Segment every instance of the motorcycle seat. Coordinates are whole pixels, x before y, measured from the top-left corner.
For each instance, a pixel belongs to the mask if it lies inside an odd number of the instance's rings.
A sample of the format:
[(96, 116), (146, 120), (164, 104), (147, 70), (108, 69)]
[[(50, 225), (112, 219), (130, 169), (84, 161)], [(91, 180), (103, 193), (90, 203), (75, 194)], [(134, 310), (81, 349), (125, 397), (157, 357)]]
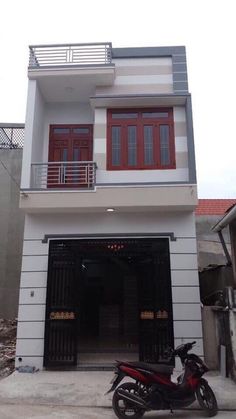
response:
[(138, 368), (159, 373), (167, 375), (171, 375), (173, 372), (174, 367), (170, 365), (162, 364), (153, 364), (142, 362), (135, 362), (131, 361), (133, 362), (122, 362), (122, 364), (136, 368)]

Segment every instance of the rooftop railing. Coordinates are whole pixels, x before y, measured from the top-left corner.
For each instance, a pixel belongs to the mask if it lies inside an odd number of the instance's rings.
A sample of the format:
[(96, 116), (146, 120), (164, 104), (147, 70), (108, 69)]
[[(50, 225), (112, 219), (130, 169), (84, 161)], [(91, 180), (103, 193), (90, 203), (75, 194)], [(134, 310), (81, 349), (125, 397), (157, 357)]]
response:
[(37, 163), (32, 163), (31, 182), (31, 187), (34, 189), (41, 189), (43, 190), (51, 188), (78, 189), (93, 189), (95, 185), (96, 177), (96, 163), (92, 161), (79, 161), (75, 162), (59, 162)]
[(24, 140), (24, 124), (6, 123), (0, 123), (0, 149), (14, 149), (23, 148)]
[(108, 42), (109, 43), (80, 44), (69, 44), (47, 45), (38, 45), (29, 47), (30, 52), (29, 61), (29, 69), (52, 67), (61, 66), (59, 67), (80, 66), (87, 66), (110, 65), (112, 62), (112, 44)]

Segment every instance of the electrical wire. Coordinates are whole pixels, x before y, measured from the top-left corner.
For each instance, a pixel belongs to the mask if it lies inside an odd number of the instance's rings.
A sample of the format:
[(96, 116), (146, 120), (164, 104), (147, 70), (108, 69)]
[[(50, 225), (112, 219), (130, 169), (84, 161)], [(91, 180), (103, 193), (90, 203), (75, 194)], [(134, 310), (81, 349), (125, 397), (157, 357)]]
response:
[(21, 193), (21, 189), (19, 183), (17, 181), (12, 175), (9, 171), (8, 169), (2, 161), (0, 158), (0, 162), (3, 167), (8, 174), (11, 179), (15, 184)]

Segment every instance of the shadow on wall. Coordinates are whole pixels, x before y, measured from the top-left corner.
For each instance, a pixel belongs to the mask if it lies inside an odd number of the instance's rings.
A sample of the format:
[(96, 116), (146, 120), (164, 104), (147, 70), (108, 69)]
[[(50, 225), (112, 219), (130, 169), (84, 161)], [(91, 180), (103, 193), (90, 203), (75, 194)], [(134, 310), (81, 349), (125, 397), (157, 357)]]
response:
[[(17, 317), (18, 303), (19, 287), (21, 264), (23, 237), (24, 221), (24, 215), (19, 208), (19, 201), (20, 191), (16, 184), (11, 178), (1, 163), (0, 166), (0, 229), (1, 235), (0, 258), (0, 318), (11, 319)], [(22, 163), (22, 149), (0, 149), (0, 159), (6, 167), (13, 178), (20, 184), (21, 169)]]
[(234, 286), (233, 271), (232, 266), (221, 265), (217, 266), (214, 266), (206, 268), (201, 272), (199, 274), (200, 288), (200, 292), (201, 302), (205, 305), (218, 305), (223, 297), (223, 289), (228, 286)]

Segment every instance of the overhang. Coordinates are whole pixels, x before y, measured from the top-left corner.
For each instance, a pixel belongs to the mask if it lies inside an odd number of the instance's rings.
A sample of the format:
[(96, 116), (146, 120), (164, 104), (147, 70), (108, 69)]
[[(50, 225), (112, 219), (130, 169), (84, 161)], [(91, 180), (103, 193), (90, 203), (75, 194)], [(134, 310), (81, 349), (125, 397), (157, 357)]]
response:
[(188, 97), (190, 97), (190, 94), (179, 94), (181, 95), (173, 94), (149, 94), (151, 95), (143, 94), (137, 94), (133, 95), (96, 95), (90, 97), (90, 101), (91, 105), (95, 108), (104, 107), (119, 107), (123, 106), (127, 107), (144, 106), (172, 106), (185, 105)]
[(27, 212), (81, 212), (103, 212), (108, 208), (113, 208), (117, 211), (122, 212), (134, 212), (183, 211), (194, 211), (197, 204), (197, 192), (196, 185), (192, 185), (146, 186), (122, 186), (118, 187), (98, 186), (92, 191), (76, 190), (32, 191), (30, 190), (22, 192), (20, 199), (20, 208)]

